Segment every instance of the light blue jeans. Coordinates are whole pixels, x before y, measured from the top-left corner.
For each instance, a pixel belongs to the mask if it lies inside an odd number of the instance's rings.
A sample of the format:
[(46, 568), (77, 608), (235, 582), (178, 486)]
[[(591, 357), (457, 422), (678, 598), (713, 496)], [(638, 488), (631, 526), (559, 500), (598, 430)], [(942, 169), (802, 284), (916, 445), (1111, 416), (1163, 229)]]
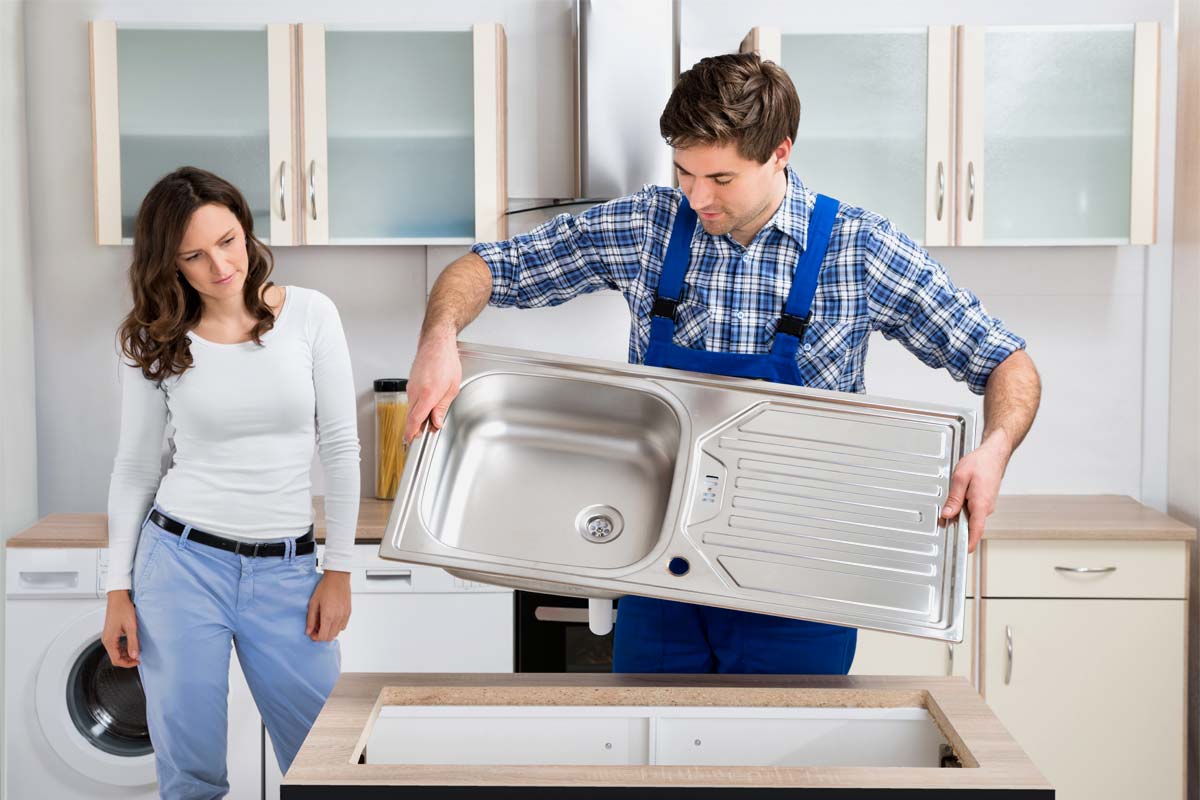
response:
[(139, 671), (146, 697), (147, 723), (154, 748), (160, 795), (166, 800), (195, 800), (224, 797), (228, 791), (226, 760), (228, 683), (231, 646), (236, 647), (240, 665), (275, 748), (280, 770), (286, 772), (340, 674), (340, 650), (337, 642), (314, 642), (305, 634), (308, 602), (319, 580), (314, 553), (297, 557), (292, 546), (284, 557), (248, 557), (189, 541), (190, 527), (181, 535), (169, 534), (147, 519), (143, 525), (135, 557), (132, 595), (136, 608), (140, 654)]

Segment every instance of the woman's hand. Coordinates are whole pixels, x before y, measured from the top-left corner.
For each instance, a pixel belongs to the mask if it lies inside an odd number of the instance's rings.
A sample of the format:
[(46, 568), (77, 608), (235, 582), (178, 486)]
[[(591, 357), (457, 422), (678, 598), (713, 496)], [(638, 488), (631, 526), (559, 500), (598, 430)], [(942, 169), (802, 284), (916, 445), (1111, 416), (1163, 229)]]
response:
[(107, 609), (101, 639), (111, 661), (114, 666), (126, 668), (139, 666), (139, 651), (137, 633), (137, 624), (135, 607), (127, 590), (115, 590), (107, 593)]
[(314, 641), (331, 641), (346, 627), (351, 613), (350, 573), (327, 570), (311, 596), (308, 607), (306, 634)]

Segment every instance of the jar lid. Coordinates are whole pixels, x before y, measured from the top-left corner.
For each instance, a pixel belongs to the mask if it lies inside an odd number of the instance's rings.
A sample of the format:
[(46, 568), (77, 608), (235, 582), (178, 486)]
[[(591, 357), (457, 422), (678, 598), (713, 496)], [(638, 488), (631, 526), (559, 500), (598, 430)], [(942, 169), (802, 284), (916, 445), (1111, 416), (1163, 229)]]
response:
[(406, 391), (408, 379), (398, 378), (392, 378), (390, 379), (376, 379), (374, 382), (374, 391), (379, 392), (399, 392)]

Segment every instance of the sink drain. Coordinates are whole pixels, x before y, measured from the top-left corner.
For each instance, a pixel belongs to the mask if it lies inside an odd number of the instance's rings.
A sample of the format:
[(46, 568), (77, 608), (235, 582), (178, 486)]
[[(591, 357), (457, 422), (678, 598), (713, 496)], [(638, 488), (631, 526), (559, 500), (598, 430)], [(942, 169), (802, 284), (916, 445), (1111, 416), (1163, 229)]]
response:
[(610, 542), (619, 536), (623, 529), (623, 518), (616, 509), (606, 505), (594, 505), (585, 508), (578, 513), (576, 520), (576, 526), (582, 536), (586, 541), (597, 544)]

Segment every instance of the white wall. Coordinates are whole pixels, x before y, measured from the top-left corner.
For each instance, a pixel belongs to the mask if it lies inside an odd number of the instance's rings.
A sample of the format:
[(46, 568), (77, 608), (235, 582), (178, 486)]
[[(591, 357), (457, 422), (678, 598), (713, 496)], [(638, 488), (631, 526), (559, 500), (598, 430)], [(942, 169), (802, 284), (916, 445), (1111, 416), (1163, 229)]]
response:
[[(1002, 3), (962, 3), (945, 0), (856, 0), (852, 3), (790, 3), (779, 0), (683, 0), (681, 15), (681, 64), (690, 65), (705, 56), (734, 51), (744, 34), (754, 26), (772, 26), (785, 32), (968, 24), (979, 25), (1122, 24), (1153, 20), (1162, 24), (1162, 58), (1158, 245), (1147, 247), (1065, 248), (936, 248), (931, 251), (958, 284), (975, 290), (992, 313), (1029, 340), (1029, 352), (1043, 373), (1043, 405), (1034, 429), (1011, 463), (1003, 487), (1007, 493), (1125, 493), (1158, 508), (1166, 508), (1167, 463), (1175, 83), (1174, 3), (1170, 0), (1051, 0)], [(982, 406), (979, 401), (943, 374), (932, 374), (897, 345), (875, 337), (866, 367), (867, 391), (892, 396)], [(803, 178), (804, 152), (794, 157)]]
[[(38, 481), (40, 512), (102, 510), (117, 432), (118, 396), (112, 334), (126, 306), (125, 274), (129, 248), (96, 246), (92, 239), (90, 123), (86, 23), (89, 18), (148, 21), (312, 21), (367, 25), (416, 19), (422, 24), (499, 20), (506, 26), (509, 42), (509, 181), (513, 197), (561, 197), (573, 193), (571, 0), (516, 0), (448, 4), (341, 2), (258, 2), (199, 4), (183, 0), (86, 2), (31, 1), (27, 21), (31, 204), (38, 376)], [(980, 293), (989, 309), (1030, 340), (1030, 352), (1043, 372), (1045, 395), (1041, 418), (1009, 469), (1005, 492), (1124, 493), (1161, 507), (1166, 495), (1166, 420), (1170, 247), (1148, 248), (941, 249), (935, 253), (957, 282)], [(1170, 241), (1174, 99), (1173, 19), (1171, 2), (1055, 0), (1010, 5), (866, 1), (824, 7), (773, 0), (682, 0), (683, 63), (701, 55), (732, 50), (752, 24), (851, 26), (868, 19), (877, 26), (938, 23), (1115, 22), (1155, 19), (1164, 25), (1159, 239)], [(370, 476), (370, 380), (405, 375), (412, 358), (429, 279), (461, 249), (316, 247), (278, 249), (276, 280), (319, 288), (336, 300), (346, 324), (360, 399), (365, 478)], [(488, 309), (464, 339), (624, 360), (627, 314), (618, 296), (601, 294), (539, 312)], [(893, 343), (873, 342), (866, 383), (872, 393), (977, 405), (979, 401), (943, 374), (931, 372)], [(534, 220), (515, 217), (518, 229)]]
[[(26, 211), (27, 187), (23, 23), (24, 7), (20, 2), (1, 2), (0, 7), (0, 388), (0, 542), (35, 522), (37, 515), (33, 318), (33, 292), (29, 237), (29, 218)], [(4, 679), (4, 608), (0, 605), (0, 686)], [(5, 726), (0, 723), (0, 776), (6, 773)], [(0, 598), (5, 594), (4, 550), (0, 547)], [(5, 718), (3, 702), (0, 698), (0, 721)], [(4, 784), (0, 780), (0, 796), (4, 795)]]

